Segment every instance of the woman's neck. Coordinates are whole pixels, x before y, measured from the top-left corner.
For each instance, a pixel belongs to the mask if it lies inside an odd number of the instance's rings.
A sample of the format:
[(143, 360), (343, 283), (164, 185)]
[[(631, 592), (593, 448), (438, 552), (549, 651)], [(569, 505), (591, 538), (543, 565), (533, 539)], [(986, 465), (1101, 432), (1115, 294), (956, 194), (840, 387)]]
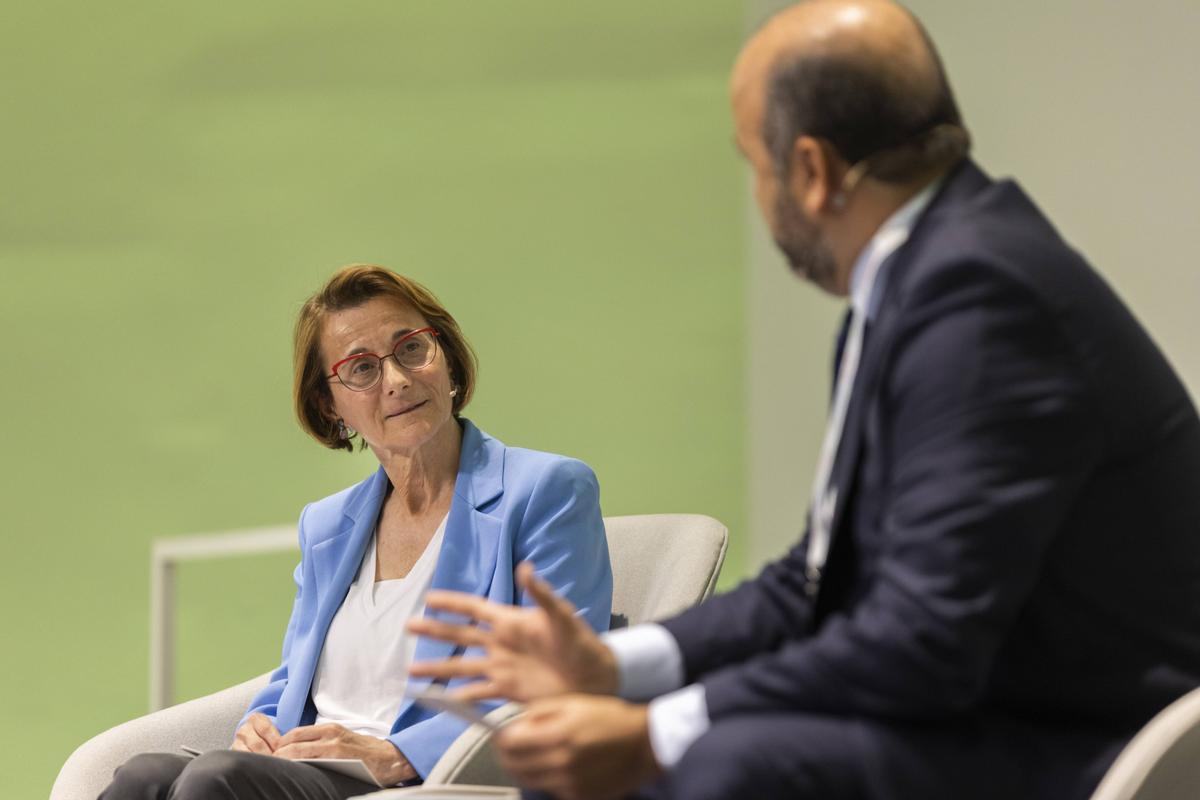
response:
[(453, 491), (457, 475), (461, 450), (462, 430), (458, 421), (452, 418), (435, 437), (415, 451), (407, 453), (393, 452), (382, 453), (376, 452), (392, 486), (388, 504), (398, 504), (397, 510), (412, 516), (418, 516), (445, 503)]

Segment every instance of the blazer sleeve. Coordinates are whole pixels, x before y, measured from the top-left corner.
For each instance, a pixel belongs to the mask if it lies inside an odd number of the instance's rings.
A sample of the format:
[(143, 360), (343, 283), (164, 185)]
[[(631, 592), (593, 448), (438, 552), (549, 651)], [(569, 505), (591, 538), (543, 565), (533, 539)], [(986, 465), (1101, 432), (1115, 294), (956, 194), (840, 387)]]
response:
[[(558, 594), (574, 603), (579, 615), (596, 631), (607, 631), (611, 620), (612, 575), (606, 538), (599, 501), (599, 488), (595, 474), (585, 463), (573, 459), (559, 458), (541, 474), (531, 491), (520, 529), (514, 540), (514, 564), (530, 560), (539, 576), (550, 584)], [(515, 588), (514, 604), (531, 605), (535, 602)]]
[(306, 616), (304, 610), (304, 557), (307, 552), (305, 530), (305, 518), (310, 506), (306, 506), (301, 513), (299, 525), (299, 542), (301, 558), (294, 571), (294, 580), (297, 587), (292, 610), (285, 632), (282, 650), (280, 666), (271, 673), (268, 684), (253, 697), (246, 712), (237, 727), (241, 727), (249, 716), (255, 713), (261, 713), (270, 718), (272, 724), (276, 724), (277, 707), (288, 681), (292, 647), (302, 620)]
[[(426, 778), (437, 762), (450, 746), (471, 724), (467, 721), (445, 712), (441, 712), (415, 723), (392, 734), (387, 738), (413, 767), (422, 780)], [(463, 655), (467, 657), (479, 657), (482, 653), (469, 650)]]
[(864, 595), (848, 612), (830, 615), (813, 634), (704, 676), (708, 712), (714, 719), (737, 713), (791, 709), (820, 713), (925, 718), (951, 714), (972, 706), (981, 694), (1001, 644), (1027, 598), (1053, 537), (1098, 456), (1102, 438), (1080, 369), (1056, 318), (1021, 284), (988, 271), (988, 265), (963, 264), (915, 294), (896, 331), (892, 358), (877, 398), (880, 429), (874, 452), (885, 454), (890, 474), (877, 524), (882, 551)]

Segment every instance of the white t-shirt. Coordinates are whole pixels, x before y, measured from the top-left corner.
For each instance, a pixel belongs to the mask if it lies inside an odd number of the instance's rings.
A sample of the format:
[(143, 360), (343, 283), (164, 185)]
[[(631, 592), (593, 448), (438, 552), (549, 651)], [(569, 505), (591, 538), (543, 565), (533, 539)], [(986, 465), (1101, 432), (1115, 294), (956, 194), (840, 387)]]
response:
[(407, 620), (423, 613), (426, 595), (431, 585), (446, 526), (444, 517), (431, 540), (407, 576), (399, 579), (375, 581), (377, 540), (377, 529), (369, 542), (357, 576), (331, 623), (313, 679), (312, 696), (317, 711), (316, 724), (336, 723), (354, 732), (386, 739), (403, 703), (409, 665), (413, 658), (417, 638), (406, 632)]

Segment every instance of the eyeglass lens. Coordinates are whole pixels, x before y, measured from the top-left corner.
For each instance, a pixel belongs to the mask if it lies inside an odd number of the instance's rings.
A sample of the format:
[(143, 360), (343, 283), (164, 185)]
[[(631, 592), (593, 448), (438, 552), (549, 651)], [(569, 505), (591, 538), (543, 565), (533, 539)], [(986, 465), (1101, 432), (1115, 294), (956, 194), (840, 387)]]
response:
[[(435, 340), (430, 333), (422, 332), (408, 335), (397, 342), (392, 354), (400, 366), (408, 370), (418, 370), (430, 365), (436, 353)], [(343, 384), (352, 389), (362, 390), (372, 387), (382, 376), (382, 362), (379, 356), (372, 354), (363, 354), (346, 361), (338, 366), (336, 374)]]

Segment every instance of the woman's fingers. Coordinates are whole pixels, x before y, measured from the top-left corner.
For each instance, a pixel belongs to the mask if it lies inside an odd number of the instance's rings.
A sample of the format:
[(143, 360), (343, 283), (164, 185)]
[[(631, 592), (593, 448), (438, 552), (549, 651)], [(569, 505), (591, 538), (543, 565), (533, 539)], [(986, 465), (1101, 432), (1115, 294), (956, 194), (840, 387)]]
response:
[(329, 743), (322, 741), (306, 741), (283, 745), (273, 753), (278, 757), (290, 759), (318, 758), (331, 756)]
[(277, 745), (280, 737), (277, 730), (269, 718), (259, 712), (251, 715), (236, 733), (232, 749), (268, 755), (272, 753)]
[(231, 749), (260, 754), (269, 755), (273, 752), (272, 748), (252, 731), (248, 733), (239, 731)]
[(280, 734), (272, 722), (264, 715), (256, 713), (249, 718), (248, 722), (254, 731), (268, 747), (272, 751), (278, 746), (280, 738)]

